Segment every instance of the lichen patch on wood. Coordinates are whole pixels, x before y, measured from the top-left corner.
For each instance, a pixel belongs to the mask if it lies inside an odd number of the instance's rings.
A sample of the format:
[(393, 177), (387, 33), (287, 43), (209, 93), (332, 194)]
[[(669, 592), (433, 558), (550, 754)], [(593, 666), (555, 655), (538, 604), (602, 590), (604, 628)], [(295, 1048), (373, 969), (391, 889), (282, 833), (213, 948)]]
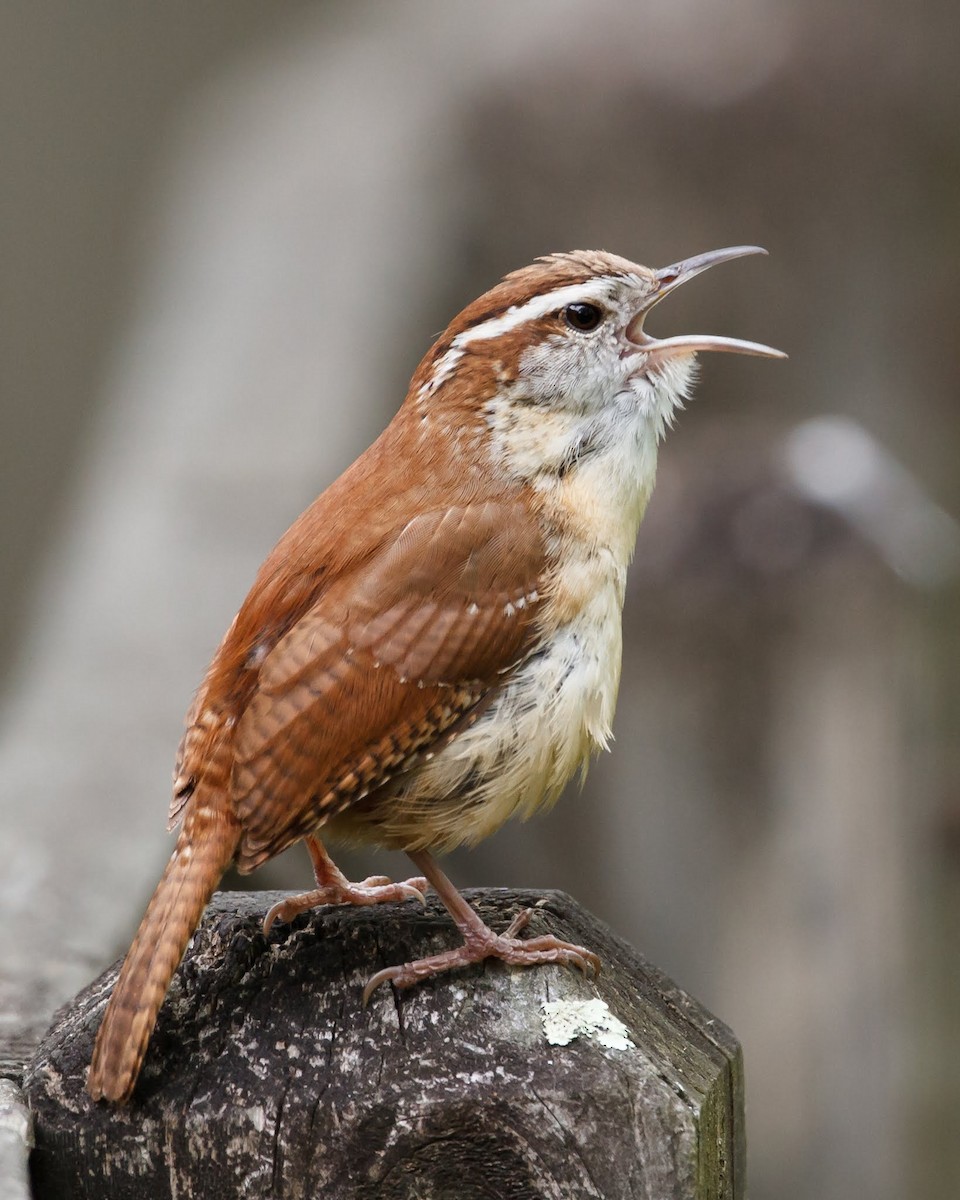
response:
[(628, 1050), (635, 1047), (627, 1028), (610, 1010), (602, 999), (596, 997), (589, 1000), (566, 1000), (546, 1001), (541, 1008), (542, 1020), (545, 1038), (551, 1045), (564, 1046), (579, 1037), (593, 1038), (603, 1047), (614, 1050)]

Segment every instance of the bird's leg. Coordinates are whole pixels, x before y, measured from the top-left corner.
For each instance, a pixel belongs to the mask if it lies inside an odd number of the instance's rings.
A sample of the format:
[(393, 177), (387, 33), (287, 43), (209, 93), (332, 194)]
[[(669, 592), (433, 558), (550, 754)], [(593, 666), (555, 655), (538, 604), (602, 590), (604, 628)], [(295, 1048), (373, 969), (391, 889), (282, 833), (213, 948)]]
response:
[(317, 836), (308, 836), (305, 841), (312, 860), (317, 889), (286, 899), (273, 906), (264, 918), (263, 929), (265, 935), (276, 921), (288, 922), (301, 913), (320, 906), (350, 904), (363, 906), (414, 899), (424, 903), (426, 891), (429, 885), (427, 879), (418, 876), (396, 884), (385, 876), (372, 876), (359, 883), (350, 883), (333, 861)]
[(549, 935), (523, 940), (516, 936), (528, 923), (532, 910), (522, 910), (503, 934), (497, 934), (484, 923), (480, 917), (464, 899), (427, 851), (407, 852), (432, 886), (447, 909), (464, 938), (464, 943), (458, 948), (419, 960), (383, 969), (370, 978), (364, 990), (364, 1004), (379, 985), (388, 981), (398, 988), (409, 987), (431, 976), (493, 957), (512, 965), (524, 966), (548, 963), (558, 963), (575, 966), (585, 974), (598, 974), (601, 965), (598, 957), (589, 950)]

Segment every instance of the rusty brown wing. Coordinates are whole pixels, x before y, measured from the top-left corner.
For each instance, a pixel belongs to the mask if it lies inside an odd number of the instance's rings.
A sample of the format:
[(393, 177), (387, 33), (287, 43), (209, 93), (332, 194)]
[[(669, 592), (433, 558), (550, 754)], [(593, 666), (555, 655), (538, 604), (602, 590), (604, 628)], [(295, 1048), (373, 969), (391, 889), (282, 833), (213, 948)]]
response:
[(234, 805), (244, 830), (238, 860), (242, 870), (253, 868), (411, 766), (499, 687), (509, 672), (536, 644), (536, 620), (546, 566), (541, 534), (521, 504), (513, 500), (484, 500), (416, 516), (359, 568), (339, 578), (276, 644), (261, 665), (257, 687), (237, 724), (232, 786)]

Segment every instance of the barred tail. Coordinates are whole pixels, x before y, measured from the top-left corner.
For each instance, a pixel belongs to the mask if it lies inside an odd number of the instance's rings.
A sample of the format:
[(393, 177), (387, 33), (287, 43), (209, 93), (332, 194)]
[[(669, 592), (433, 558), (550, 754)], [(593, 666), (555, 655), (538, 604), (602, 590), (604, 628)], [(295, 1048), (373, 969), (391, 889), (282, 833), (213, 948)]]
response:
[(124, 1102), (130, 1098), (143, 1062), (156, 1018), (174, 974), (205, 907), (236, 850), (240, 828), (235, 818), (211, 805), (198, 805), (194, 796), (172, 856), (157, 887), (124, 962), (99, 1029), (86, 1087), (93, 1098)]

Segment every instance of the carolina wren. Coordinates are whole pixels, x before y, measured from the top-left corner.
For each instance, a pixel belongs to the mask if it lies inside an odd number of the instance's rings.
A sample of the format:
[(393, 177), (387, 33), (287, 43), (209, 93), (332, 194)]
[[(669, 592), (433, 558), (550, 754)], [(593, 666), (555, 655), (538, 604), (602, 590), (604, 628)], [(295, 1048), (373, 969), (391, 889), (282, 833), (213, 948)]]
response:
[[(779, 351), (755, 343), (703, 334), (656, 339), (643, 330), (647, 313), (676, 287), (715, 264), (764, 250), (737, 246), (700, 255), (656, 271), (601, 251), (554, 254), (511, 274), (458, 314), (420, 362), (402, 407), (377, 441), (301, 515), (269, 555), (206, 673), (189, 713), (177, 763), (170, 823), (183, 822), (175, 848), (133, 942), (100, 1026), (87, 1085), (92, 1097), (125, 1102), (132, 1093), (159, 1008), (189, 939), (224, 870), (233, 862), (246, 873), (305, 837), (318, 887), (271, 910), (264, 927), (318, 904), (371, 904), (417, 897), (432, 884), (465, 938), (458, 949), (381, 971), (368, 982), (366, 994), (388, 979), (397, 987), (491, 956), (516, 965), (556, 962), (596, 971), (600, 963), (589, 950), (547, 936), (521, 940), (526, 913), (499, 936), (465, 903), (431, 854), (481, 840), (507, 820), (552, 805), (573, 773), (609, 741), (621, 663), (621, 616), (627, 567), (654, 482), (658, 442), (692, 388), (696, 351), (716, 350), (783, 358)], [(405, 850), (423, 876), (396, 884), (380, 876), (352, 885), (338, 872), (319, 839), (333, 839)]]

